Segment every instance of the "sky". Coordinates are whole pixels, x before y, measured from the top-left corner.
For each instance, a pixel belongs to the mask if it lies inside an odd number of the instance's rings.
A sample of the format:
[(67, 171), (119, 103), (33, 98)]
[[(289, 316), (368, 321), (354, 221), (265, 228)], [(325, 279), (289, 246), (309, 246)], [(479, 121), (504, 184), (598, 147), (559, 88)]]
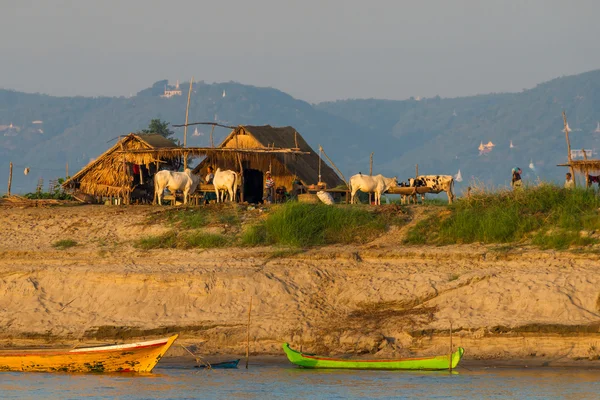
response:
[(356, 0), (334, 1), (320, 0), (284, 1), (278, 0), (226, 1), (172, 0), (168, 1), (130, 0), (37, 0), (0, 0), (0, 88), (57, 95), (117, 96), (134, 94), (161, 79), (188, 81), (192, 76), (207, 83), (233, 81), (251, 85), (273, 87), (312, 103), (351, 98), (405, 99), (411, 97), (454, 97), (494, 92), (516, 92), (554, 78), (600, 68), (600, 0), (505, 0), (373, 1)]

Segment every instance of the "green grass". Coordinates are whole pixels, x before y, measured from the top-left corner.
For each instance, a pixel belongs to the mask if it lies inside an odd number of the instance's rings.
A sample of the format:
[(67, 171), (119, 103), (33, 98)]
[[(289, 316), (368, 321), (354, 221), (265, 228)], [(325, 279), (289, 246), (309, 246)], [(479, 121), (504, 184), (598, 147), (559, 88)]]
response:
[(177, 248), (177, 237), (175, 232), (171, 231), (161, 235), (152, 235), (143, 237), (138, 240), (134, 243), (134, 247), (145, 250), (161, 248)]
[(389, 223), (396, 221), (383, 214), (361, 206), (329, 206), (320, 204), (288, 203), (274, 209), (267, 217), (257, 225), (248, 228), (242, 233), (241, 242), (245, 245), (266, 245), (273, 244), (296, 247), (314, 246), (338, 243), (366, 243), (385, 231)]
[(53, 243), (52, 246), (57, 249), (62, 250), (73, 247), (78, 245), (79, 244), (75, 241), (70, 239), (62, 239), (64, 240), (60, 240)]
[(415, 225), (409, 232), (406, 239), (406, 243), (417, 244), (431, 243), (440, 244), (469, 243), (477, 242), (486, 243), (512, 243), (532, 238), (532, 243), (543, 248), (565, 249), (572, 245), (583, 246), (596, 243), (595, 239), (578, 235), (580, 230), (592, 231), (600, 229), (600, 198), (591, 190), (580, 189), (576, 190), (568, 190), (544, 184), (539, 186), (515, 192), (504, 191), (491, 193), (485, 192), (475, 194), (469, 199), (459, 199), (444, 212), (431, 216)]
[(154, 249), (173, 249), (177, 248), (181, 249), (204, 248), (218, 248), (227, 246), (230, 242), (230, 239), (223, 235), (200, 232), (182, 232), (178, 234), (172, 231), (161, 235), (147, 236), (140, 239), (134, 243), (134, 247), (145, 250)]

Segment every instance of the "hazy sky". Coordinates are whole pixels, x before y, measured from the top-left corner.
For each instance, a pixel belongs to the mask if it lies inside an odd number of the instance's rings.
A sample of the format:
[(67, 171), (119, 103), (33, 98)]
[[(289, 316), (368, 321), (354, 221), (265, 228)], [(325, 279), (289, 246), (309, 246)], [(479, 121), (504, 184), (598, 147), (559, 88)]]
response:
[(403, 99), (413, 96), (435, 96), (450, 97), (489, 92), (518, 91), (556, 77), (600, 68), (600, 0), (506, 0), (377, 1), (373, 0), (317, 1), (252, 0), (232, 1), (66, 0), (0, 0), (0, 87), (56, 95), (130, 95), (161, 79), (187, 80), (191, 77), (208, 82), (236, 81), (257, 86), (271, 86), (311, 102), (349, 98), (376, 98)]

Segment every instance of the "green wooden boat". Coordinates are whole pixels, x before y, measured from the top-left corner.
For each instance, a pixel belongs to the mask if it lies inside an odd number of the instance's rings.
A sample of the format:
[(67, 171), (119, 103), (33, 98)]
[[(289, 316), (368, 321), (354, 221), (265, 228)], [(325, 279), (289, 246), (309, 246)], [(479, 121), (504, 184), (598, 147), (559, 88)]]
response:
[(393, 370), (445, 370), (450, 369), (450, 359), (453, 370), (457, 366), (464, 353), (464, 349), (460, 347), (454, 353), (445, 355), (429, 357), (411, 358), (388, 360), (384, 359), (374, 360), (357, 360), (333, 358), (309, 354), (302, 353), (290, 348), (289, 343), (284, 343), (283, 348), (290, 362), (304, 368), (322, 368), (345, 369), (370, 369)]

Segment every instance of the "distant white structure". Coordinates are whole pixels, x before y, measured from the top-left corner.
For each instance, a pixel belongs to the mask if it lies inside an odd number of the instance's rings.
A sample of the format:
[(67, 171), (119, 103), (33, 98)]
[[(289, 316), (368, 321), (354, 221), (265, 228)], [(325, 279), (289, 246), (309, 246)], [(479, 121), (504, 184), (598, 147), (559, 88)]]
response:
[(456, 110), (454, 108), (452, 116), (453, 115), (455, 118), (457, 115)]
[(571, 157), (572, 159), (577, 158), (588, 158), (592, 157), (595, 152), (591, 149), (583, 149), (581, 150), (571, 150)]
[(225, 98), (226, 96), (226, 92), (227, 91), (223, 90), (222, 97)]
[(457, 182), (462, 182), (463, 180), (460, 169), (459, 169), (457, 174), (454, 176), (454, 180)]
[(176, 84), (175, 89), (171, 90), (168, 90), (167, 86), (165, 86), (164, 93), (161, 97), (166, 98), (170, 98), (174, 96), (181, 96), (182, 94), (182, 92), (179, 87), (179, 81), (177, 80)]
[(483, 144), (481, 141), (478, 148), (479, 152), (480, 155), (485, 154), (486, 154), (492, 151), (495, 146), (490, 140), (487, 144)]
[(200, 136), (204, 136), (204, 133), (199, 131), (198, 131), (197, 127), (196, 127), (194, 132), (192, 136), (198, 137)]
[(41, 120), (35, 120), (31, 122), (33, 123), (31, 124), (43, 124), (43, 121)]
[(594, 132), (596, 133), (600, 133), (600, 122), (598, 122), (597, 125), (597, 127)]
[(511, 139), (510, 141), (510, 148), (514, 148), (515, 147)]
[(535, 166), (531, 158), (530, 160), (529, 167), (531, 170), (535, 170)]
[(563, 129), (562, 132), (565, 132), (565, 129), (567, 132), (571, 132), (572, 131), (570, 127), (569, 126), (568, 121), (566, 127), (566, 128)]

